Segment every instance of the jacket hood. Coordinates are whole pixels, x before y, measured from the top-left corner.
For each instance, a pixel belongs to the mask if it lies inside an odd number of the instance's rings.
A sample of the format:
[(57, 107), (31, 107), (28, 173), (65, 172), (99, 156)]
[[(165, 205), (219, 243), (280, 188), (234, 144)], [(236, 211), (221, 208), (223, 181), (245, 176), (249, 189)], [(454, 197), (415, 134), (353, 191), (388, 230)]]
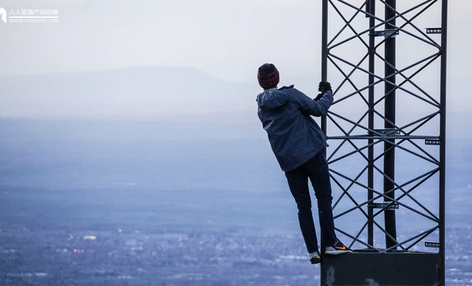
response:
[(287, 95), (282, 91), (274, 88), (272, 89), (266, 90), (258, 95), (257, 98), (257, 103), (259, 108), (265, 111), (267, 111), (272, 110), (284, 105), (287, 101), (288, 100)]

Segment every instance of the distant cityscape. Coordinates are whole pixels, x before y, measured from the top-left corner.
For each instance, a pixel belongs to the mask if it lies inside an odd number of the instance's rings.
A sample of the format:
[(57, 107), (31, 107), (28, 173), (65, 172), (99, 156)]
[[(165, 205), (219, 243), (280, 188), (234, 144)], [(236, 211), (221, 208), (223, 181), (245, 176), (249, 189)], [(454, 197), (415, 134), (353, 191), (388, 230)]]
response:
[[(229, 286), (253, 285), (258, 286), (316, 286), (320, 284), (320, 265), (310, 265), (296, 219), (296, 208), (285, 181), (259, 125), (228, 118), (223, 124), (193, 118), (187, 122), (82, 122), (2, 120), (0, 131), (0, 286), (84, 285)], [(470, 140), (450, 140), (449, 145), (448, 185), (446, 219), (446, 286), (472, 286), (472, 250), (469, 246), (472, 236), (472, 216), (469, 210), (472, 197), (470, 177)], [(407, 235), (408, 227), (401, 229), (401, 235)]]
[(251, 236), (235, 230), (226, 232), (211, 232), (194, 229), (181, 232), (170, 231), (146, 232), (117, 229), (104, 231), (90, 230), (65, 230), (1, 229), (0, 240), (2, 246), (0, 278), (1, 285), (315, 285), (319, 277), (319, 266), (310, 265), (299, 240), (293, 237), (267, 236)]
[[(310, 265), (304, 251), (299, 236), (263, 235), (259, 236), (235, 229), (222, 231), (214, 231), (194, 229), (146, 231), (127, 229), (108, 229), (104, 230), (84, 229), (0, 229), (0, 242), (2, 246), (0, 258), (0, 285), (16, 285), (201, 285), (319, 285), (320, 277), (319, 265)], [(464, 247), (463, 239), (470, 241), (471, 229), (456, 229), (448, 232), (446, 285), (472, 285), (472, 276), (471, 263), (472, 251)]]

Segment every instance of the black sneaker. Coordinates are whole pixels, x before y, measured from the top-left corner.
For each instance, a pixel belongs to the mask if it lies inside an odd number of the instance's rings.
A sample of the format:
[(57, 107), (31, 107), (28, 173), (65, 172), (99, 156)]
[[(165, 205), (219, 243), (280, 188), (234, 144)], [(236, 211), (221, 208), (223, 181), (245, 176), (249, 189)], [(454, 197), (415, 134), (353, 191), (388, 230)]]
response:
[(336, 255), (353, 252), (345, 246), (338, 240), (337, 240), (335, 244), (332, 246), (330, 246), (326, 247), (325, 254), (328, 255)]
[(311, 264), (317, 264), (321, 262), (321, 258), (319, 253), (317, 252), (313, 252), (315, 253), (310, 253), (309, 256), (310, 256), (310, 260)]

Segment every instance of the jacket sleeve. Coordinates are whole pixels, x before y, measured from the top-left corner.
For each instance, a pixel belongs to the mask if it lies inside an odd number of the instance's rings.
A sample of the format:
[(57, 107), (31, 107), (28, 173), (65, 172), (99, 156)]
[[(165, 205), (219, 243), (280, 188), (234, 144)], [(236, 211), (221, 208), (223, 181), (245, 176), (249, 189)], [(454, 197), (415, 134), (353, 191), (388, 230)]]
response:
[(294, 98), (300, 107), (301, 111), (306, 114), (316, 116), (323, 116), (327, 114), (329, 108), (333, 102), (333, 96), (331, 91), (326, 91), (320, 100), (316, 101), (307, 96), (303, 93), (299, 91), (294, 89), (295, 93), (294, 94)]

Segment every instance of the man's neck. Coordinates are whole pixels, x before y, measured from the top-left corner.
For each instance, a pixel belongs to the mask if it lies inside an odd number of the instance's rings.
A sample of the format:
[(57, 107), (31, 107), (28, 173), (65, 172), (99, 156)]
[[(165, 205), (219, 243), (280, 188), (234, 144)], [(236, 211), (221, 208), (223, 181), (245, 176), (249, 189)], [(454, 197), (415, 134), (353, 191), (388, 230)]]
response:
[(275, 89), (273, 88), (277, 89), (278, 87), (279, 86), (274, 86), (276, 87), (266, 88), (268, 89), (264, 88), (264, 92), (265, 91), (272, 89)]

